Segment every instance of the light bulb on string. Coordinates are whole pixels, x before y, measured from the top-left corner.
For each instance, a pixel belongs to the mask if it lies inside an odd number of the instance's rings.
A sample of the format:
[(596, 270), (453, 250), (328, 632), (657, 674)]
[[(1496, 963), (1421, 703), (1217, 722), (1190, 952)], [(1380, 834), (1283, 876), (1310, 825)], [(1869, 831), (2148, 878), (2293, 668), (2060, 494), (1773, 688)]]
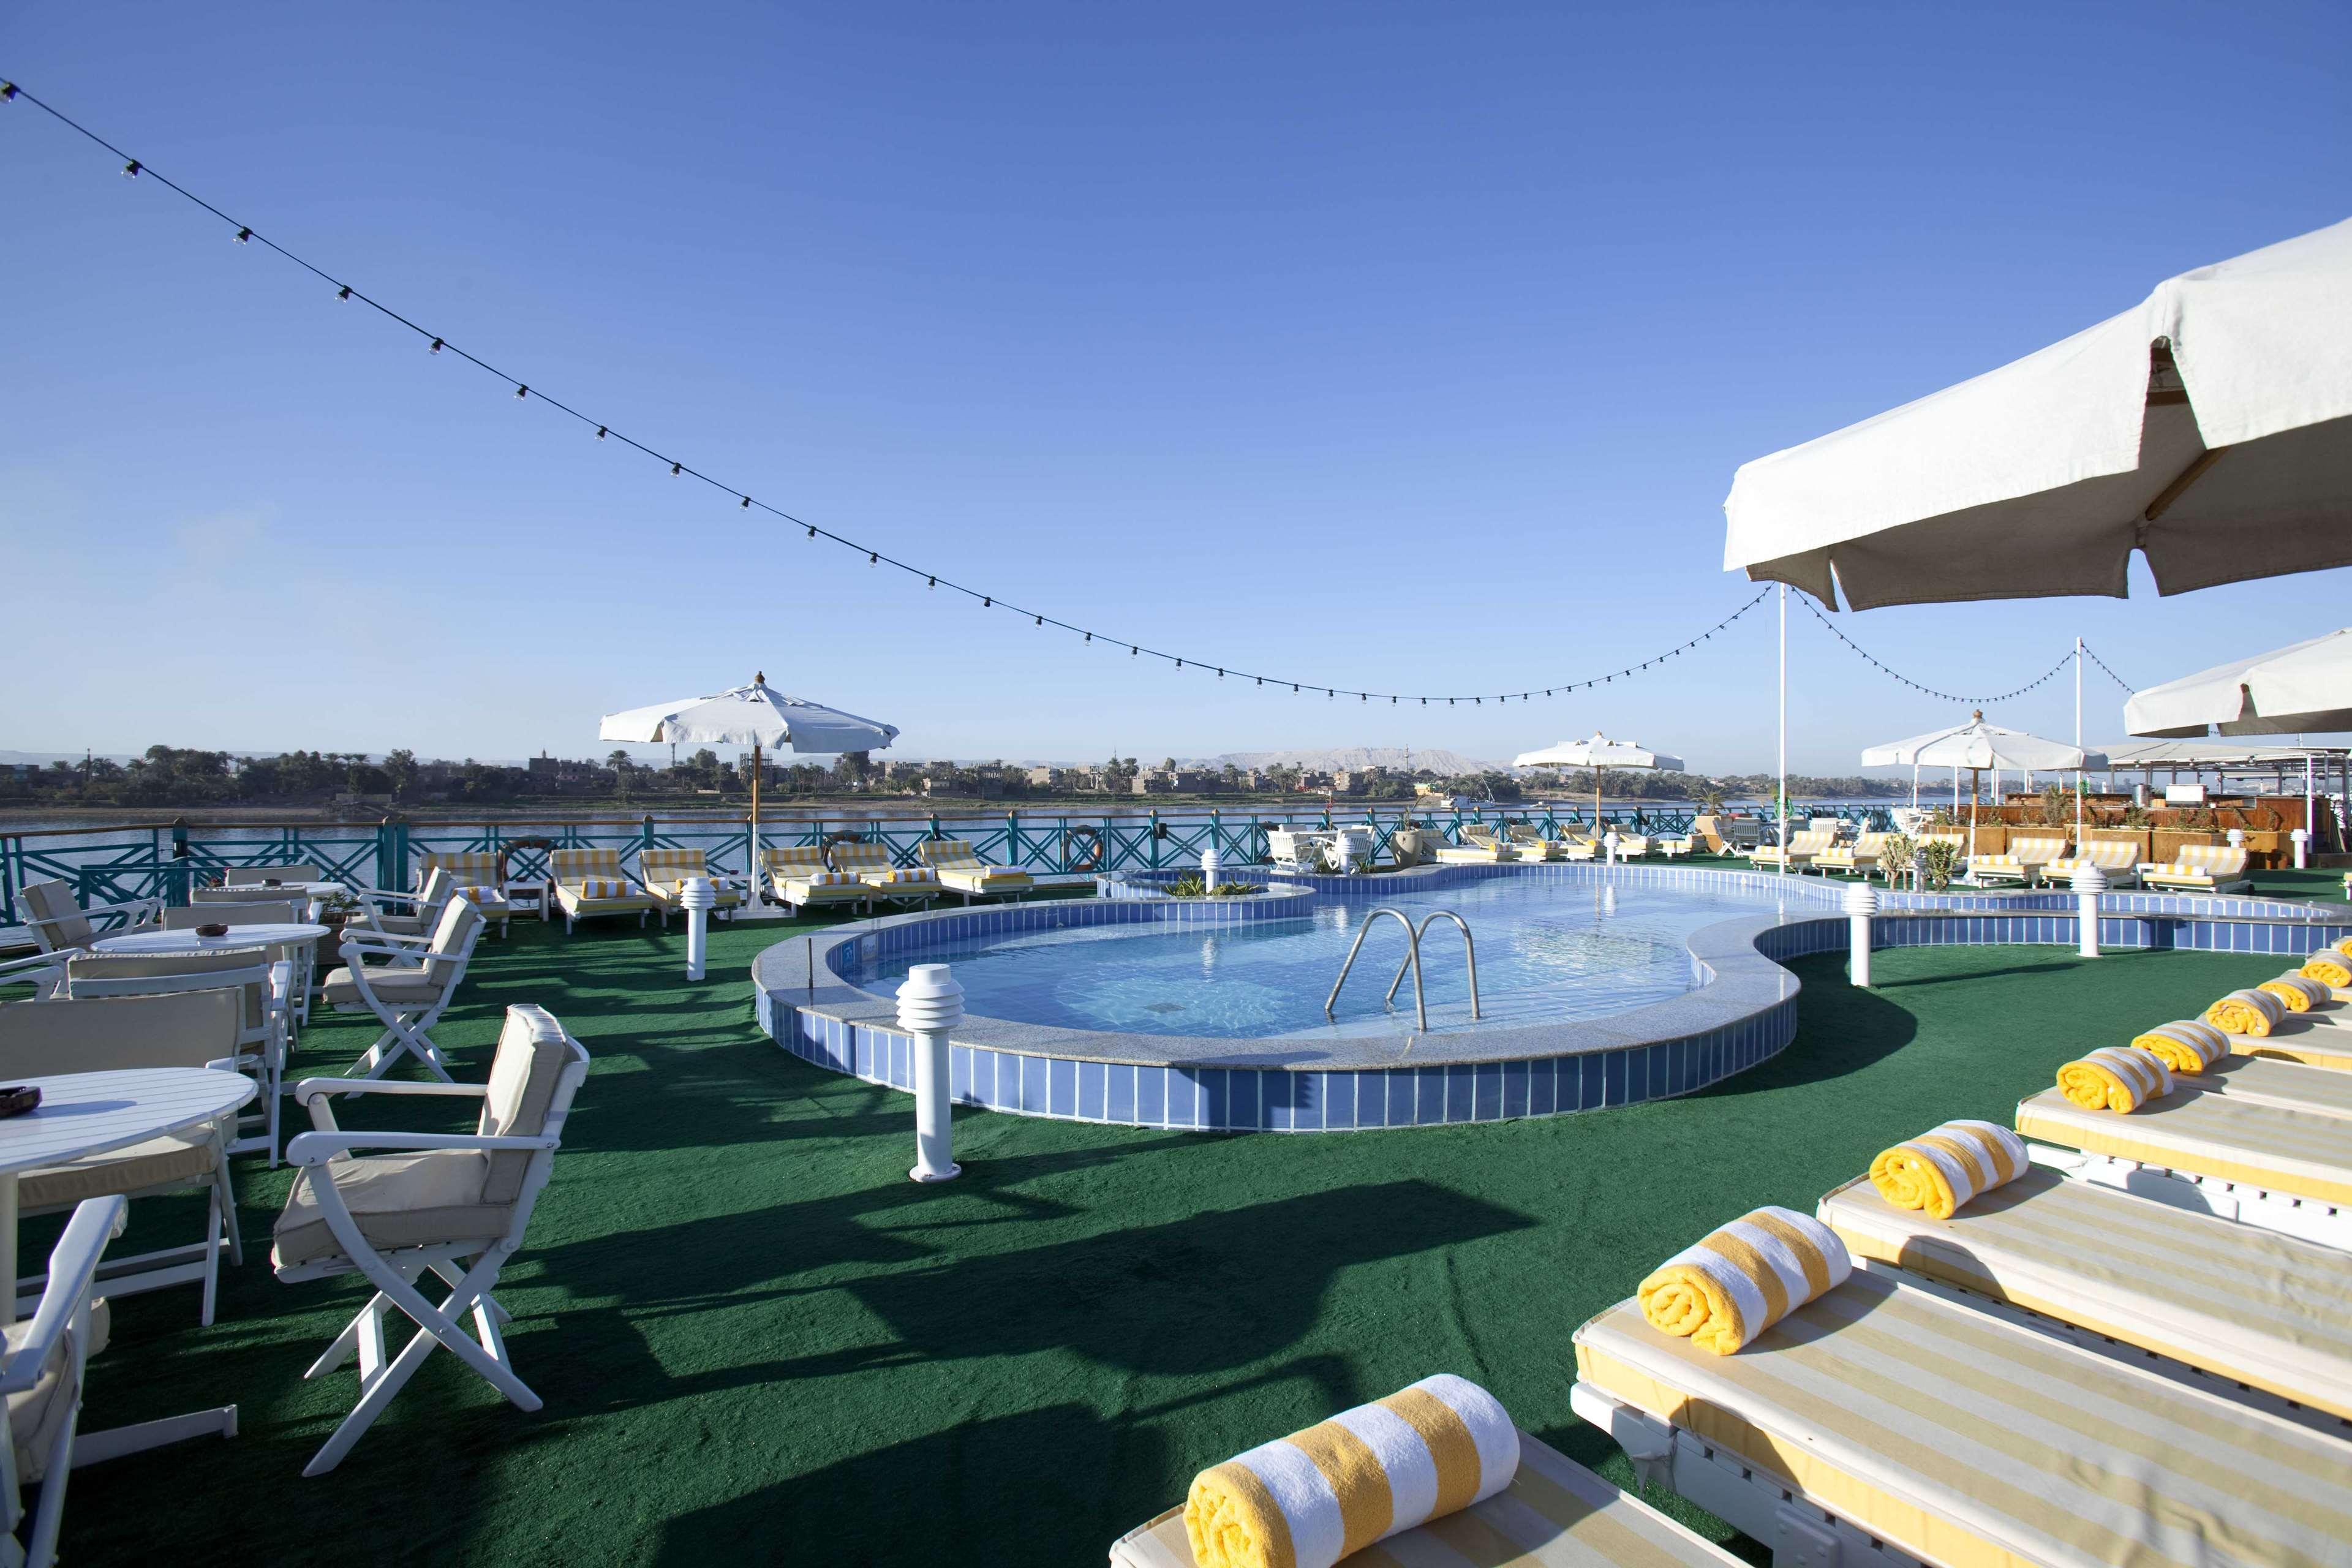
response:
[(338, 293), (338, 300), (346, 301), (351, 299), (352, 291), (349, 285), (340, 287)]
[(234, 237), (236, 244), (248, 244), (252, 237), (252, 232), (248, 226), (240, 226)]

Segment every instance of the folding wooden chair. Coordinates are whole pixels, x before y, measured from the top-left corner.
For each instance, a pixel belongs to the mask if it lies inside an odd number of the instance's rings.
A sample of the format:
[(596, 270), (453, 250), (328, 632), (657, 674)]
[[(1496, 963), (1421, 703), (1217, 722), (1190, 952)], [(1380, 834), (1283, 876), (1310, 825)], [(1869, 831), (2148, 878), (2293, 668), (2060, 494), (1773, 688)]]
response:
[[(416, 891), (398, 892), (356, 886), (347, 889), (360, 900), (361, 910), (344, 930), (358, 928), (406, 936), (429, 936), (439, 919), (441, 909), (457, 885), (448, 868), (436, 865), (426, 871)], [(408, 912), (386, 911), (385, 904), (406, 906)]]
[(68, 963), (65, 995), (71, 999), (171, 994), (178, 991), (230, 988), (243, 993), (244, 1011), (236, 1056), (237, 1069), (255, 1079), (261, 1091), (252, 1108), (242, 1114), (231, 1154), (266, 1149), (271, 1166), (277, 1164), (279, 1102), (293, 1010), (294, 965), (263, 947), (173, 953), (94, 953), (75, 955)]
[[(450, 898), (429, 940), (387, 933), (346, 931), (340, 949), (345, 965), (330, 973), (321, 990), (325, 1001), (338, 1011), (374, 1013), (385, 1029), (349, 1070), (357, 1077), (380, 1078), (404, 1053), (415, 1055), (441, 1081), (451, 1082), (443, 1056), (427, 1033), (451, 1002), (487, 921), (482, 911), (467, 899)], [(374, 966), (364, 962), (370, 955), (389, 961)]]
[[(75, 1073), (157, 1068), (233, 1068), (245, 1016), (244, 999), (236, 989), (214, 988), (123, 997), (34, 1002), (0, 1007), (0, 1074), (8, 1081)], [(231, 1263), (243, 1261), (226, 1155), (230, 1127), (207, 1126), (22, 1173), (18, 1181), (21, 1215), (64, 1211), (92, 1198), (139, 1198), (202, 1190), (209, 1194), (206, 1240), (109, 1261), (99, 1272), (103, 1292), (119, 1296), (201, 1281), (200, 1323), (213, 1322), (220, 1254), (225, 1245)], [(45, 1285), (42, 1276), (13, 1281), (20, 1302), (26, 1291)]]
[[(295, 1091), (317, 1128), (290, 1141), (288, 1157), (301, 1168), (276, 1228), (272, 1261), (277, 1277), (288, 1283), (359, 1272), (377, 1292), (304, 1374), (312, 1379), (331, 1373), (357, 1352), (361, 1395), (353, 1409), (303, 1471), (316, 1477), (335, 1468), (437, 1345), (449, 1350), (520, 1408), (535, 1412), (543, 1402), (512, 1372), (500, 1325), (510, 1318), (490, 1294), (501, 1270), (520, 1247), (536, 1199), (551, 1173), (554, 1152), (590, 1058), (551, 1015), (535, 1005), (509, 1006), (487, 1085), (467, 1085), (350, 1079), (305, 1080)], [(483, 1106), (473, 1135), (345, 1131), (337, 1126), (330, 1101), (336, 1093), (479, 1096)], [(385, 1322), (395, 1308), (418, 1328), (394, 1360), (385, 1360)], [(418, 1289), (428, 1272), (450, 1289), (437, 1306)]]

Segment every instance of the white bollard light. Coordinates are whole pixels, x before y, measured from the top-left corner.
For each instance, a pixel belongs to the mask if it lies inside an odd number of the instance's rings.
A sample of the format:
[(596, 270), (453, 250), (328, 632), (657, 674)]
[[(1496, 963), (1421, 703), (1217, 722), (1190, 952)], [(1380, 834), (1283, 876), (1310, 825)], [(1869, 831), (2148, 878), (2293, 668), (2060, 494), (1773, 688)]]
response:
[(1202, 858), (1202, 874), (1204, 894), (1213, 890), (1221, 881), (1221, 859), (1216, 847), (1213, 841), (1203, 851)]
[(914, 965), (898, 991), (898, 1023), (913, 1037), (914, 1092), (916, 1100), (917, 1163), (909, 1171), (910, 1179), (921, 1183), (944, 1182), (961, 1174), (951, 1156), (950, 1033), (962, 1019), (961, 989), (946, 964)]
[(1849, 883), (1843, 889), (1843, 905), (1850, 920), (1850, 981), (1854, 986), (1866, 988), (1871, 985), (1871, 963), (1873, 919), (1879, 906), (1878, 891), (1865, 882)]
[(1621, 839), (1616, 830), (1612, 827), (1607, 833), (1602, 840), (1608, 862), (1613, 865), (1617, 861)]
[(2244, 829), (2233, 827), (2226, 831), (2226, 839), (2229, 847), (2242, 848), (2244, 845), (2245, 837)]
[(2310, 836), (2306, 828), (2297, 827), (2289, 834), (2293, 846), (2294, 868), (2299, 869), (2306, 868), (2307, 848)]
[(678, 899), (687, 914), (687, 971), (688, 980), (698, 981), (705, 978), (709, 924), (711, 911), (717, 904), (717, 889), (709, 878), (695, 877), (685, 879)]
[(2100, 896), (2107, 887), (2107, 879), (2104, 871), (2095, 864), (2084, 863), (2072, 872), (2071, 884), (2076, 895), (2080, 942), (2078, 951), (2082, 957), (2100, 957), (2099, 938)]

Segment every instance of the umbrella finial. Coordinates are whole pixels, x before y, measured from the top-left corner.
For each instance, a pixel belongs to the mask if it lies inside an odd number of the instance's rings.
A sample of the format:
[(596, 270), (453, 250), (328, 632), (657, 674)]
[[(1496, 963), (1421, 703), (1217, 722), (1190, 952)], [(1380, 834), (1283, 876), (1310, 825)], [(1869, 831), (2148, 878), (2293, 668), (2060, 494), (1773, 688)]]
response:
[(1982, 722), (1984, 716), (1981, 710), (1975, 710), (1972, 713), (1972, 718), (1974, 721)]
[(755, 678), (754, 686), (764, 686), (764, 671), (755, 672)]

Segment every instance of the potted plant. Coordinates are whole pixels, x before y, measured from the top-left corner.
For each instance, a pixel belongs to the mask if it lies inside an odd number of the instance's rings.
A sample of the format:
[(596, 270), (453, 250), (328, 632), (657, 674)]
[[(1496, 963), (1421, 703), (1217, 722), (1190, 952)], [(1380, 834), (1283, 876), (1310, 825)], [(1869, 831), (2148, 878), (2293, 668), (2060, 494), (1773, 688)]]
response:
[(1937, 839), (1928, 842), (1919, 855), (1918, 864), (1920, 876), (1928, 889), (1939, 892), (1948, 890), (1963, 858), (1961, 846), (1948, 839)]

